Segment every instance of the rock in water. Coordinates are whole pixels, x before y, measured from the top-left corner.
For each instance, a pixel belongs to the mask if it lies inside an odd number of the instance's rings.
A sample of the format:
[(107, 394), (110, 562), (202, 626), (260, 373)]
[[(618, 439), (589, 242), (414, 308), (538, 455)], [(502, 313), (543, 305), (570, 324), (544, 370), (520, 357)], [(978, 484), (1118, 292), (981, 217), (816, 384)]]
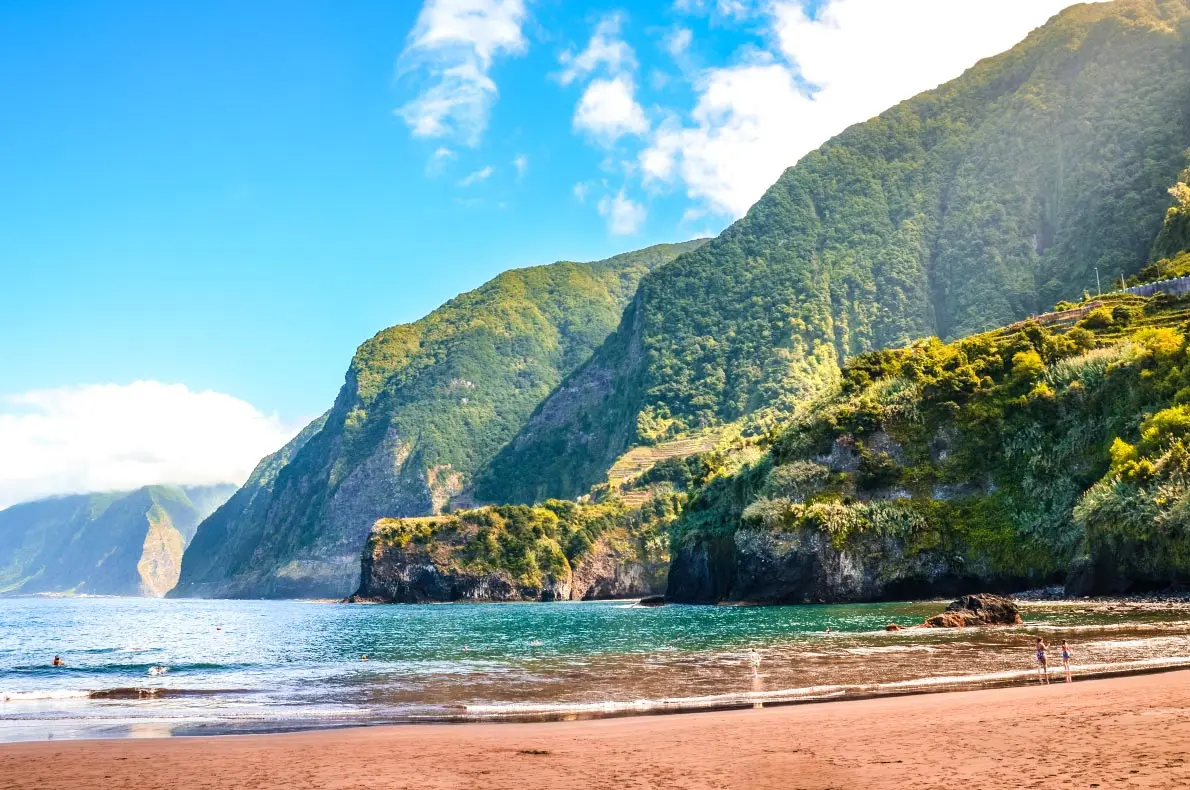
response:
[(666, 603), (666, 599), (664, 595), (653, 595), (644, 597), (639, 600), (638, 605), (646, 607), (653, 607), (664, 606)]
[(948, 605), (944, 612), (927, 619), (921, 627), (936, 628), (951, 628), (996, 625), (1016, 625), (1022, 622), (1018, 607), (1011, 599), (991, 594), (965, 595)]

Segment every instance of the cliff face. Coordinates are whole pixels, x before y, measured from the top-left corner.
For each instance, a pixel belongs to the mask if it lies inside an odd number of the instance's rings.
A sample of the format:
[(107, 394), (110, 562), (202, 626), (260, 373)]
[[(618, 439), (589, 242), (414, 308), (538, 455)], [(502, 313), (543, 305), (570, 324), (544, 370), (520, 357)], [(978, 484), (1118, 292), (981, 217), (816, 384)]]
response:
[(866, 535), (839, 547), (821, 531), (805, 528), (792, 532), (744, 529), (729, 538), (696, 541), (675, 552), (666, 595), (670, 601), (696, 603), (739, 602), (774, 604), (792, 604), (862, 602), (956, 596), (978, 590), (1009, 592), (1025, 589), (1039, 580), (1002, 574), (987, 568), (969, 567), (961, 558), (942, 552), (911, 552), (903, 539), (891, 536)]
[(350, 600), (391, 603), (586, 600), (641, 597), (665, 591), (668, 556), (652, 547), (658, 545), (626, 526), (632, 515), (614, 508), (558, 502), (535, 508), (516, 506), (485, 509), (434, 518), (381, 520), (374, 526), (363, 554), (360, 586)]
[(93, 594), (162, 596), (176, 583), (184, 550), (202, 519), (236, 490), (231, 484), (199, 487), (150, 486), (131, 492), (106, 493), (59, 497), (21, 504), (0, 512), (0, 594), (25, 594), (47, 592), (69, 592)]
[(416, 323), (386, 329), (359, 347), (334, 406), (320, 424), (281, 457), (269, 462), (275, 471), (251, 483), (202, 528), (183, 565), (181, 581), (173, 595), (215, 597), (345, 597), (359, 585), (360, 553), (372, 524), (379, 518), (426, 516), (469, 501), (467, 491), (473, 475), (520, 429), (541, 400), (612, 332), (645, 273), (701, 245), (700, 241), (653, 247), (594, 263), (563, 263), (507, 272), (474, 291), (459, 296)]

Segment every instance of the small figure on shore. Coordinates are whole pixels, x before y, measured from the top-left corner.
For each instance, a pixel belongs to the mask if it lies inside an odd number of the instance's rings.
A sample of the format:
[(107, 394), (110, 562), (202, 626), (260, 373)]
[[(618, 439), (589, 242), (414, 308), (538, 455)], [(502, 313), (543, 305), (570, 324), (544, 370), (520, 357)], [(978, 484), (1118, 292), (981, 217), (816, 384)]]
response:
[(829, 634), (830, 632), (831, 634), (831, 629), (828, 625), (825, 629), (825, 633)]
[(1065, 675), (1065, 682), (1070, 683), (1072, 679), (1070, 663), (1072, 656), (1067, 641), (1063, 640), (1061, 648), (1061, 655), (1062, 663)]
[(749, 653), (749, 659), (754, 673), (758, 672), (761, 662), (761, 656), (754, 648), (750, 648)]
[(55, 655), (52, 662), (52, 667), (61, 667), (66, 666), (62, 660), (59, 655)]
[(1041, 637), (1036, 638), (1036, 658), (1038, 665), (1039, 679), (1039, 683), (1049, 684), (1048, 670), (1047, 647), (1048, 647)]

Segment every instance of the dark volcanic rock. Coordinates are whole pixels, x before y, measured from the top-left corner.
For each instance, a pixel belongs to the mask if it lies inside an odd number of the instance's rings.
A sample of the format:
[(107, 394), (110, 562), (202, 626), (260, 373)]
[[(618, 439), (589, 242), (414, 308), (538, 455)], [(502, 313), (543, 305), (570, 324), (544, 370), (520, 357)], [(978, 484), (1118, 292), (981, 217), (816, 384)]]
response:
[(1016, 625), (1022, 622), (1018, 608), (1012, 600), (1004, 597), (990, 594), (965, 595), (948, 605), (944, 612), (927, 619), (921, 627), (938, 628), (948, 628), (999, 625)]
[(673, 549), (666, 597), (670, 602), (693, 603), (734, 602), (768, 604), (801, 604), (908, 600), (955, 596), (972, 589), (1011, 591), (1027, 587), (1036, 580), (996, 576), (970, 564), (957, 565), (951, 555), (941, 552), (907, 551), (903, 538), (877, 534), (859, 535), (838, 547), (826, 533), (808, 528), (790, 531), (744, 528), (729, 536), (715, 536), (692, 541)]
[(666, 599), (664, 595), (654, 595), (642, 598), (638, 603), (640, 606), (649, 607), (655, 607), (664, 606), (666, 603)]

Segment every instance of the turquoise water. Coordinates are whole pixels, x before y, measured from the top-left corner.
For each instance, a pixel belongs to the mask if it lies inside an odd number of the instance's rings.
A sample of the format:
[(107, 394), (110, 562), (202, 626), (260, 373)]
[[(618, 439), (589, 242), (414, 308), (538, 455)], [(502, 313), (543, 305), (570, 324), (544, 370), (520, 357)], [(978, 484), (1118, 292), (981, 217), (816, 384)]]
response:
[[(127, 737), (265, 731), (362, 723), (587, 715), (738, 705), (937, 685), (1024, 679), (1032, 669), (1032, 636), (1071, 640), (1077, 672), (1190, 662), (1190, 608), (1180, 605), (1033, 604), (1025, 608), (1026, 625), (1010, 629), (884, 631), (886, 623), (915, 624), (942, 608), (936, 603), (745, 608), (672, 606), (645, 609), (623, 602), (410, 606), (377, 606), (265, 601), (187, 601), (123, 598), (0, 599), (0, 741), (62, 737)], [(67, 663), (62, 669), (50, 666), (55, 653)]]

